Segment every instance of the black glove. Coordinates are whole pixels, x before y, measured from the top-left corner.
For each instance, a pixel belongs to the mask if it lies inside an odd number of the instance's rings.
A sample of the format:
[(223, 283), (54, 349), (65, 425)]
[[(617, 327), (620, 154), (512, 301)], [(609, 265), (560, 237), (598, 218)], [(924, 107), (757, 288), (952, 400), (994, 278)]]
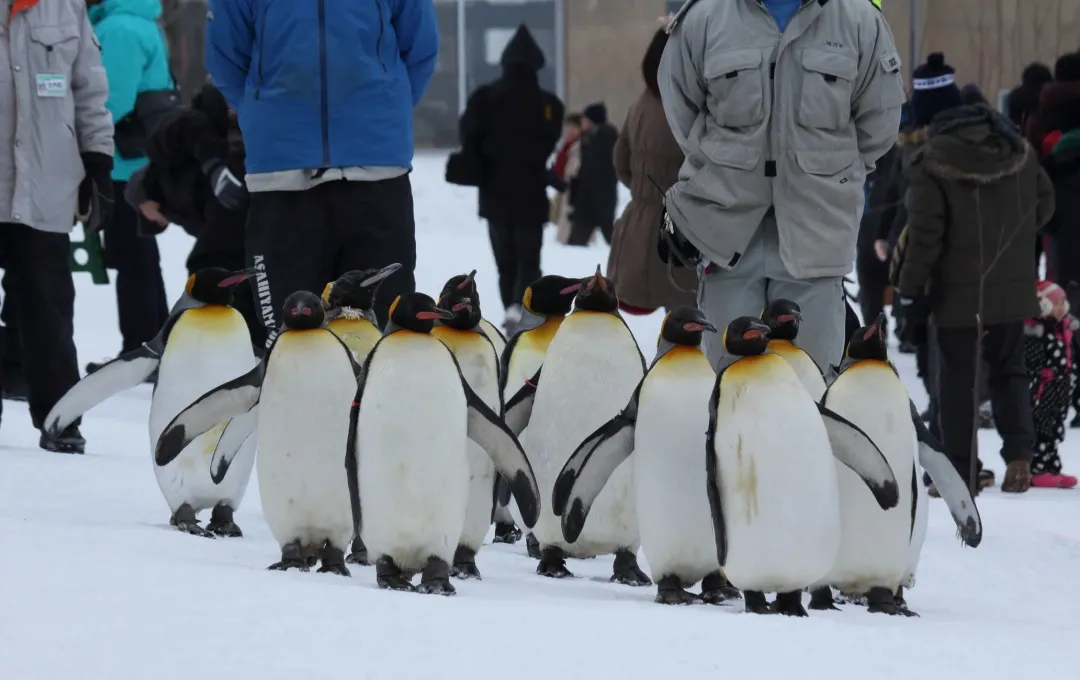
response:
[(673, 267), (683, 267), (687, 266), (696, 267), (701, 262), (702, 258), (700, 251), (681, 234), (673, 225), (665, 208), (662, 214), (660, 229), (658, 234), (657, 251), (661, 260), (666, 263), (670, 261)]
[(928, 328), (930, 313), (930, 306), (929, 301), (925, 296), (913, 297), (901, 296), (900, 301), (901, 315), (900, 340), (916, 345), (921, 345), (926, 343), (928, 339)]
[(78, 189), (77, 219), (83, 223), (85, 231), (91, 233), (104, 229), (113, 220), (114, 206), (114, 195), (112, 178), (113, 160), (112, 156), (96, 152), (86, 152), (81, 155), (85, 176)]
[(241, 207), (247, 196), (247, 191), (244, 183), (231, 172), (224, 162), (216, 159), (203, 164), (203, 171), (209, 180), (215, 197), (222, 206), (229, 210), (235, 210)]

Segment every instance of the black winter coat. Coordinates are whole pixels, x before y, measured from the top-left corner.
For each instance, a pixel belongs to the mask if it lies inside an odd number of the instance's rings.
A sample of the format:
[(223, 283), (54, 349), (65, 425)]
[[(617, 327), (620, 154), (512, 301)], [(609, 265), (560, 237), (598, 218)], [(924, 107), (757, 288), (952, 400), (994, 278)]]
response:
[(549, 220), (549, 204), (546, 191), (550, 178), (547, 163), (561, 134), (565, 107), (556, 96), (540, 88), (536, 74), (544, 66), (544, 56), (525, 27), (520, 27), (505, 49), (501, 61), (504, 73), (498, 80), (480, 87), (471, 95), (459, 124), (461, 147), (479, 154), (482, 176), (479, 187), (479, 216), (492, 222), (542, 226)]
[(895, 220), (897, 205), (903, 201), (891, 192), (894, 188), (900, 171), (898, 147), (894, 145), (877, 163), (875, 169), (869, 178), (868, 206), (863, 215), (858, 236), (857, 247), (861, 250), (872, 250), (874, 242), (879, 239), (888, 240), (888, 226)]
[(593, 127), (582, 137), (580, 149), (581, 164), (577, 175), (570, 183), (571, 222), (593, 227), (610, 227), (615, 221), (617, 203), (618, 179), (614, 164), (614, 152), (618, 139), (618, 132), (614, 126), (605, 123)]
[(1044, 228), (1044, 232), (1054, 238), (1055, 246), (1055, 259), (1054, 270), (1059, 284), (1068, 291), (1074, 282), (1080, 286), (1080, 146), (1061, 150), (1050, 155), (1043, 160), (1043, 165), (1053, 185), (1056, 199), (1056, 206), (1053, 216)]

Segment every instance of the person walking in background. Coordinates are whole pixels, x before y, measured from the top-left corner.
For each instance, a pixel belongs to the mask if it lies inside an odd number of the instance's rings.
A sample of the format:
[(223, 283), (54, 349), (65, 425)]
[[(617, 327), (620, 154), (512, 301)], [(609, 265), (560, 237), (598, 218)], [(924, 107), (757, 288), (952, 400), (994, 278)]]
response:
[(1057, 450), (1065, 438), (1065, 428), (1071, 401), (1074, 377), (1072, 365), (1075, 359), (1072, 344), (1072, 336), (1080, 327), (1080, 322), (1069, 314), (1070, 306), (1064, 290), (1056, 284), (1045, 280), (1037, 283), (1037, 292), (1040, 315), (1025, 321), (1025, 361), (1028, 371), (1035, 429), (1035, 448), (1031, 466), (1032, 486), (1044, 488), (1073, 488), (1079, 483), (1076, 476), (1062, 474), (1062, 462)]
[[(843, 277), (852, 270), (863, 204), (863, 183), (879, 159), (895, 144), (904, 93), (900, 58), (882, 12), (871, 2), (795, 2), (791, 0), (700, 0), (685, 3), (672, 23), (658, 78), (665, 112), (674, 136), (686, 156), (678, 181), (667, 193), (666, 206), (675, 235), (669, 235), (680, 258), (702, 270), (698, 301), (708, 318), (720, 326), (741, 315), (757, 315), (772, 301), (784, 297), (799, 304), (805, 317), (797, 342), (825, 372), (840, 363), (847, 339)], [(731, 362), (720, 337), (705, 340), (705, 352), (717, 370)]]
[(376, 268), (399, 262), (403, 267), (383, 282), (373, 307), (380, 324), (386, 324), (390, 303), (400, 294), (415, 290), (416, 245), (412, 187), (409, 176), (413, 158), (413, 110), (425, 92), (436, 65), (440, 40), (432, 0), (392, 0), (318, 3), (265, 0), (209, 0), (206, 27), (206, 64), (213, 81), (238, 116), (245, 143), (246, 185), (250, 195), (246, 241), (249, 265), (259, 270), (255, 285), (269, 344), (276, 338), (285, 298), (298, 290), (321, 291), (327, 282), (350, 270)]
[[(0, 11), (0, 122), (6, 132), (0, 139), (0, 250), (4, 259), (6, 287), (14, 318), (17, 337), (27, 369), (29, 411), (34, 425), (40, 430), (49, 411), (80, 378), (73, 329), (75, 291), (69, 264), (69, 235), (76, 215), (88, 224), (107, 228), (113, 216), (113, 185), (110, 178), (113, 162), (113, 126), (106, 104), (108, 85), (98, 44), (89, 20), (85, 0), (45, 0), (2, 4)], [(42, 433), (38, 445), (52, 452), (83, 453), (86, 445), (77, 421), (56, 435)]]
[(544, 226), (549, 218), (550, 207), (546, 191), (549, 181), (548, 159), (560, 137), (565, 108), (558, 98), (540, 87), (537, 74), (545, 65), (544, 54), (526, 27), (521, 24), (501, 55), (502, 75), (496, 81), (481, 86), (470, 96), (459, 124), (461, 146), (478, 150), (482, 180), (479, 186), (479, 216), (487, 221), (492, 250), (498, 271), (500, 295), (506, 313), (504, 328), (510, 336), (515, 332), (522, 316), (521, 300), (526, 288), (541, 276), (540, 261)]
[(552, 173), (560, 186), (552, 203), (550, 221), (556, 225), (556, 237), (559, 242), (565, 245), (569, 243), (571, 231), (570, 216), (571, 211), (568, 193), (570, 183), (577, 175), (581, 165), (580, 144), (583, 116), (577, 112), (566, 115), (563, 128), (563, 133), (551, 169)]
[[(1008, 464), (1001, 491), (1019, 493), (1030, 488), (1030, 467), (1035, 437), (1024, 357), (1024, 320), (1038, 315), (1034, 292), (1037, 275), (1030, 248), (1036, 233), (1050, 218), (1054, 209), (1053, 189), (1033, 150), (1009, 121), (985, 105), (963, 106), (953, 75), (942, 54), (936, 53), (914, 71), (912, 105), (914, 121), (924, 138), (904, 169), (909, 181), (905, 202), (908, 214), (905, 252), (898, 282), (905, 316), (912, 319), (932, 317), (940, 360), (938, 391), (942, 439), (945, 450), (964, 479), (969, 477), (974, 409), (971, 401), (977, 373), (974, 348), (979, 341), (988, 367), (994, 421), (1003, 442), (1001, 454)], [(981, 319), (985, 336), (979, 338), (977, 320)]]
[[(116, 272), (115, 286), (121, 339), (120, 355), (133, 350), (155, 337), (168, 317), (169, 307), (160, 265), (160, 255), (156, 239), (140, 234), (138, 215), (122, 198), (130, 175), (146, 164), (145, 137), (139, 138), (141, 133), (128, 131), (143, 129), (136, 103), (147, 93), (171, 91), (174, 87), (168, 64), (168, 54), (164, 36), (157, 23), (161, 10), (159, 0), (89, 0), (91, 21), (101, 48), (101, 57), (109, 83), (108, 109), (116, 127), (117, 151), (112, 173), (116, 200), (114, 220), (104, 229), (104, 264)], [(95, 371), (102, 363), (87, 364), (87, 372)]]
[(615, 283), (622, 311), (632, 314), (650, 314), (660, 307), (669, 310), (682, 306), (695, 306), (697, 280), (694, 273), (683, 268), (673, 269), (670, 278), (666, 266), (656, 255), (657, 240), (663, 214), (663, 191), (675, 183), (684, 157), (670, 130), (663, 110), (657, 78), (660, 61), (668, 39), (667, 31), (659, 30), (653, 37), (644, 55), (642, 66), (645, 88), (632, 105), (619, 135), (614, 154), (614, 165), (620, 182), (630, 189), (631, 199), (614, 226), (606, 274)]
[(585, 246), (590, 243), (597, 228), (609, 245), (612, 241), (612, 231), (617, 207), (618, 179), (613, 162), (613, 155), (619, 132), (607, 121), (607, 110), (603, 103), (588, 105), (583, 111), (580, 147), (580, 166), (576, 174), (569, 183), (570, 219), (571, 228), (568, 245)]
[(1026, 133), (1028, 123), (1038, 110), (1040, 95), (1043, 88), (1054, 80), (1053, 73), (1047, 65), (1039, 62), (1033, 62), (1023, 69), (1020, 84), (1008, 93), (1006, 101), (1007, 117), (1022, 131)]
[(168, 44), (171, 69), (177, 80), (176, 84), (181, 94), (184, 103), (189, 104), (199, 94), (207, 76), (205, 68), (205, 36), (207, 0), (161, 0), (163, 24)]
[[(888, 231), (896, 219), (898, 198), (892, 191), (898, 183), (900, 149), (898, 141), (879, 159), (873, 172), (868, 176), (866, 205), (860, 224), (856, 245), (856, 273), (859, 287), (858, 300), (863, 323), (872, 323), (884, 309), (886, 290), (888, 286), (888, 268), (889, 250)], [(905, 122), (902, 115), (901, 126)]]

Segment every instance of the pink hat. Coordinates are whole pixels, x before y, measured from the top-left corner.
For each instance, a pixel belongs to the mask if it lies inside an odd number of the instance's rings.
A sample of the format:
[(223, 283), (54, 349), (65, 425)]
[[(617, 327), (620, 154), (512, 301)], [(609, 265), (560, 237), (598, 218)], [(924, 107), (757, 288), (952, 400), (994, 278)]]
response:
[(1066, 313), (1068, 313), (1068, 301), (1064, 290), (1057, 284), (1050, 281), (1043, 280), (1036, 283), (1036, 290), (1042, 316), (1048, 316), (1052, 313), (1054, 306), (1060, 303), (1064, 303), (1066, 307)]

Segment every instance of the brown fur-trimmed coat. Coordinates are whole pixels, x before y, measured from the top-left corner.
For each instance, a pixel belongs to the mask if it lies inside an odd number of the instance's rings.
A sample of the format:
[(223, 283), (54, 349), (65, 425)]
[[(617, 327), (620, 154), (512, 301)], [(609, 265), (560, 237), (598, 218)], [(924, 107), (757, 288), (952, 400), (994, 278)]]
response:
[(1034, 290), (1037, 273), (1032, 251), (1037, 232), (1053, 216), (1054, 190), (1035, 153), (1012, 123), (985, 105), (959, 106), (936, 116), (928, 128), (909, 138), (905, 156), (907, 231), (898, 278), (901, 295), (913, 298), (928, 294), (935, 323), (940, 327), (975, 327), (980, 277), (986, 272), (982, 312), (984, 325), (993, 325), (1021, 321), (1039, 314)]

